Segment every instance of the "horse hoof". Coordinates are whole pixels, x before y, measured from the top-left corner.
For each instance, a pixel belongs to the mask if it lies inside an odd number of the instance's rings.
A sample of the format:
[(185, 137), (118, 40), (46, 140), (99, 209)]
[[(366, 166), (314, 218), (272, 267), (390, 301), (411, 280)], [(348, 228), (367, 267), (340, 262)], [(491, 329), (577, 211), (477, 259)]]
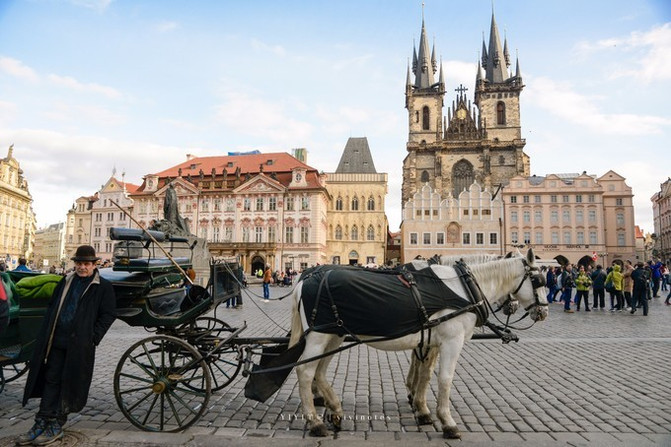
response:
[(324, 407), (325, 405), (325, 401), (323, 397), (322, 396), (318, 396), (313, 399), (313, 405), (315, 406)]
[(412, 394), (408, 394), (407, 396), (409, 404), (412, 406), (413, 404), (413, 398)]
[(335, 431), (340, 431), (342, 427), (342, 416), (334, 415), (332, 417), (332, 422), (334, 430)]
[(328, 435), (328, 431), (325, 425), (326, 424), (321, 423), (312, 427), (310, 430), (310, 435), (316, 437), (325, 437)]
[(443, 428), (443, 438), (448, 439), (461, 439), (461, 435), (457, 427), (446, 427), (448, 428)]
[(432, 425), (433, 421), (430, 415), (428, 414), (424, 414), (422, 415), (418, 415), (417, 417), (417, 421), (418, 425)]

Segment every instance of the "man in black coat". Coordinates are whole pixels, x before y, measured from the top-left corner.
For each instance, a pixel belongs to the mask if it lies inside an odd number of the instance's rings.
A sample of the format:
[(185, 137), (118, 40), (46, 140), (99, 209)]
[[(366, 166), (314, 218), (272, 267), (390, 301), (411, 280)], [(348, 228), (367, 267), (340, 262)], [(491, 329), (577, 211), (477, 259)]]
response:
[(66, 422), (68, 413), (81, 411), (87, 400), (94, 367), (95, 349), (114, 321), (116, 304), (114, 292), (110, 282), (100, 277), (95, 262), (99, 260), (93, 247), (85, 245), (78, 248), (74, 257), (75, 270), (59, 282), (53, 294), (40, 331), (37, 338), (23, 397), (23, 406), (30, 398), (41, 397), (40, 407), (35, 418), (35, 424), (28, 432), (17, 439), (16, 445), (47, 445), (63, 437), (62, 425)]

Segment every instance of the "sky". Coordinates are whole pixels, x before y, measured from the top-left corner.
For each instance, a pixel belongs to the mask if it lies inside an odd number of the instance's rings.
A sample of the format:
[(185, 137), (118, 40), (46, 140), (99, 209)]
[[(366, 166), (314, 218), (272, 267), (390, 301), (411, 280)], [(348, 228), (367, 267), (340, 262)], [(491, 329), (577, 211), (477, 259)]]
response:
[(408, 134), (404, 95), (407, 67), (421, 32), (422, 8), (428, 35), (443, 66), (446, 85), (445, 105), (451, 104), (461, 83), (472, 101), (482, 35), (488, 40), (492, 9), (501, 35), (507, 38), (512, 58), (517, 55), (525, 87), (520, 97), (522, 129), (533, 175), (586, 172), (598, 177), (613, 169), (633, 188), (636, 224), (647, 232), (654, 232), (650, 198), (671, 173), (669, 141), (671, 126), (671, 3), (667, 0), (471, 0), (419, 0), (293, 0), (221, 1), (125, 0), (0, 0), (0, 158), (11, 144), (28, 181), (39, 228), (64, 220), (77, 197), (92, 195), (116, 172), (116, 177), (140, 185), (143, 175), (161, 171), (185, 160), (188, 153), (198, 156), (226, 155), (230, 151), (291, 152), (291, 148), (307, 147), (309, 165), (321, 171), (334, 173), (348, 137), (367, 137), (377, 172), (388, 173), (387, 214), (391, 231), (400, 228), (402, 167)]

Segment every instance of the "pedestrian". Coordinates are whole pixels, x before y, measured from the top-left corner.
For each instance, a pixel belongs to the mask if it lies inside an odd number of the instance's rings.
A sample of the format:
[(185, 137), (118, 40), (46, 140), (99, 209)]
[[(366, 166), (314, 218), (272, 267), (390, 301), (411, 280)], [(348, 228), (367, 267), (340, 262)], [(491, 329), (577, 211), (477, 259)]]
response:
[(636, 267), (636, 269), (632, 272), (631, 277), (633, 281), (633, 287), (632, 304), (630, 312), (632, 315), (637, 311), (637, 306), (641, 306), (643, 309), (643, 315), (648, 316), (648, 300), (646, 295), (648, 290), (646, 269), (643, 263), (639, 262)]
[(18, 264), (19, 264), (14, 270), (14, 271), (19, 272), (29, 272), (33, 271), (31, 269), (27, 267), (27, 260), (24, 258), (19, 258), (18, 260)]
[(669, 270), (666, 264), (667, 263), (662, 263), (661, 272), (662, 276), (661, 283), (661, 289), (662, 291), (666, 291), (670, 288), (668, 287), (669, 275)]
[(658, 258), (653, 264), (653, 261), (649, 261), (649, 265), (651, 270), (652, 290), (652, 295), (655, 299), (659, 297), (658, 291), (659, 292), (662, 274), (661, 272), (662, 264)]
[(584, 298), (584, 303), (585, 311), (588, 312), (590, 311), (588, 304), (589, 299), (588, 298), (590, 287), (592, 283), (591, 277), (585, 272), (585, 267), (581, 265), (579, 268), (578, 274), (575, 280), (576, 288), (576, 297), (575, 295), (576, 310), (580, 312), (580, 305)]
[(263, 274), (263, 290), (265, 302), (269, 302), (268, 301), (270, 297), (270, 291), (269, 287), (272, 280), (272, 272), (269, 265), (267, 265), (264, 273)]
[(624, 290), (623, 288), (624, 297), (627, 306), (627, 310), (631, 310), (633, 307), (632, 302), (633, 280), (631, 279), (631, 275), (634, 270), (631, 260), (626, 260), (624, 264), (624, 269), (623, 273), (624, 279)]
[(557, 280), (554, 269), (553, 267), (549, 267), (546, 274), (546, 282), (548, 290), (547, 299), (548, 303), (552, 303), (557, 292)]
[(63, 437), (63, 428), (69, 413), (81, 411), (86, 403), (92, 379), (96, 348), (114, 321), (116, 301), (112, 284), (100, 276), (96, 266), (98, 258), (93, 247), (85, 245), (78, 247), (74, 256), (75, 272), (60, 280), (54, 291), (35, 342), (23, 398), (24, 407), (30, 398), (41, 397), (39, 408), (32, 428), (16, 440), (16, 445), (47, 445)]
[(593, 310), (599, 309), (603, 311), (605, 307), (605, 284), (606, 274), (603, 269), (601, 265), (597, 265), (595, 270), (591, 273), (592, 284), (593, 298)]
[(572, 291), (575, 286), (575, 280), (574, 278), (572, 264), (567, 264), (564, 269), (561, 279), (561, 289), (562, 293), (560, 299), (564, 301), (564, 312), (569, 313), (575, 312), (570, 308), (571, 301)]
[[(624, 278), (621, 272), (621, 266), (617, 263), (612, 263), (612, 268), (606, 279), (606, 284), (611, 283), (611, 312), (617, 311), (621, 312), (624, 308), (624, 299), (622, 294)], [(613, 302), (615, 298), (615, 303)]]

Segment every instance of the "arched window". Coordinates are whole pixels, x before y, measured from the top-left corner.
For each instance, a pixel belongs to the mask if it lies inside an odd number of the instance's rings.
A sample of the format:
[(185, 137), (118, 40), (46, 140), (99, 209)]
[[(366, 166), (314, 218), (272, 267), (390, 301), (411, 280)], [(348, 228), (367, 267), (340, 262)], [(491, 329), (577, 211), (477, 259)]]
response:
[(342, 227), (339, 225), (337, 225), (335, 229), (335, 234), (334, 236), (336, 240), (342, 240), (343, 233), (342, 232)]
[(359, 205), (358, 198), (355, 196), (352, 200), (351, 206), (351, 210), (356, 211), (359, 209)]
[(375, 200), (372, 196), (368, 198), (367, 210), (370, 211), (374, 211), (375, 209)]
[(474, 173), (472, 164), (466, 160), (462, 159), (454, 165), (452, 172), (453, 190), (453, 195), (456, 199), (462, 191), (468, 189), (474, 181)]
[(343, 209), (343, 202), (342, 197), (338, 197), (336, 201), (336, 204), (335, 209), (340, 211), (341, 210)]
[(497, 105), (497, 125), (505, 125), (506, 123), (505, 105), (504, 102), (498, 102)]
[(367, 230), (367, 235), (366, 237), (368, 241), (373, 241), (375, 238), (375, 234), (374, 227), (371, 225), (370, 225)]
[(358, 240), (358, 228), (357, 226), (353, 226), (351, 230), (351, 240)]
[(423, 170), (421, 176), (421, 180), (424, 184), (425, 183), (429, 182), (429, 175), (427, 171), (425, 170)]
[(423, 130), (429, 130), (430, 128), (430, 124), (429, 120), (430, 118), (429, 108), (428, 106), (424, 106), (423, 110), (423, 114), (422, 123)]

